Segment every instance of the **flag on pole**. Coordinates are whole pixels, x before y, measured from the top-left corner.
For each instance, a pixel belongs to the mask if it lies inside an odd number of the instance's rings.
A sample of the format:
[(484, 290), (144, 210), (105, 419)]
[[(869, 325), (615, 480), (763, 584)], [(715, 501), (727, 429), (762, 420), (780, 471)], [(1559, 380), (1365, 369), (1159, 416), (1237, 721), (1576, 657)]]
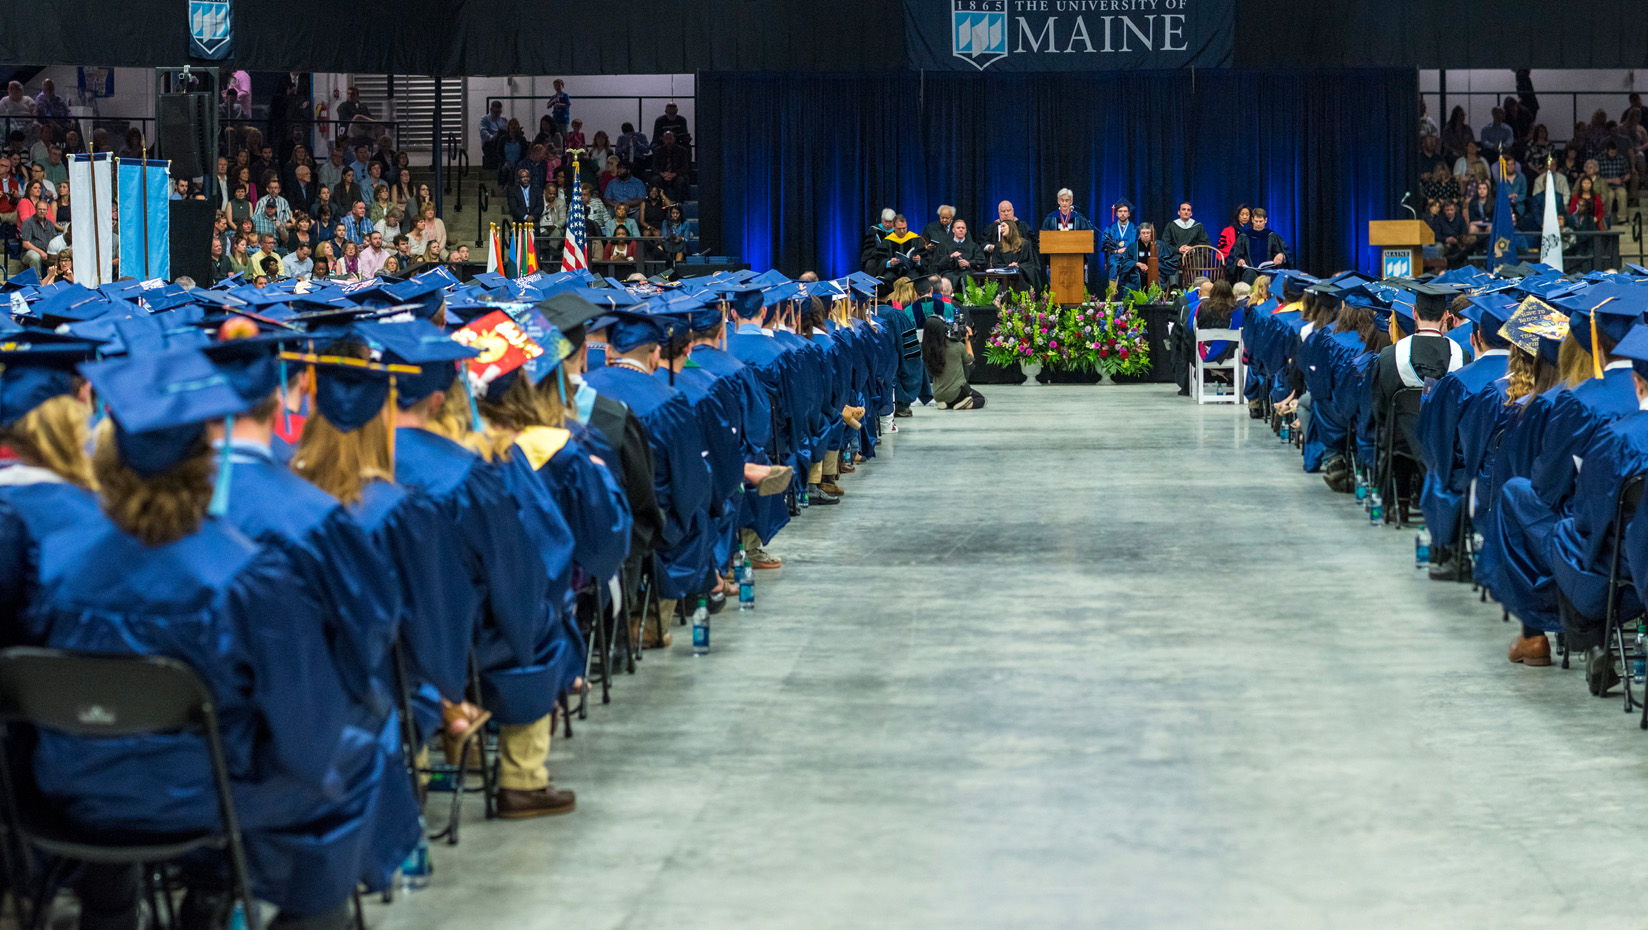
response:
[(491, 273), (497, 273), (502, 265), (502, 255), (497, 224), (490, 224), (490, 228), (486, 272)]
[[(582, 201), (580, 184), (573, 184), (568, 211), (568, 219), (561, 263), (561, 271), (583, 270), (587, 268), (585, 221), (585, 208)], [(575, 158), (571, 177), (578, 177), (579, 166)]]
[(526, 227), (524, 223), (516, 223), (513, 228), (514, 235), (513, 246), (513, 259), (516, 271), (516, 278), (526, 274), (525, 263), (525, 242), (526, 238), (525, 231)]
[(69, 179), (75, 193), (71, 206), (71, 227), (74, 237), (77, 282), (90, 287), (97, 287), (113, 281), (114, 243), (112, 224), (114, 190), (111, 156), (107, 153), (70, 155)]
[(120, 215), (123, 219), (119, 232), (120, 267), (123, 273), (142, 280), (171, 279), (169, 256), (169, 226), (171, 186), (169, 160), (120, 159), (118, 166)]
[(1505, 264), (1514, 264), (1517, 260), (1516, 235), (1509, 189), (1510, 185), (1503, 182), (1505, 175), (1504, 159), (1500, 158), (1500, 169), (1496, 200), (1491, 230), (1491, 240), (1489, 270), (1493, 271)]
[(1559, 195), (1553, 182), (1553, 173), (1548, 166), (1546, 176), (1546, 186), (1544, 192), (1544, 209), (1541, 240), (1540, 262), (1561, 271), (1565, 269), (1561, 235), (1559, 226), (1557, 200)]
[(526, 226), (527, 232), (524, 236), (524, 263), (522, 267), (522, 275), (535, 274), (538, 270), (538, 262), (535, 244), (535, 237), (530, 230), (530, 226)]

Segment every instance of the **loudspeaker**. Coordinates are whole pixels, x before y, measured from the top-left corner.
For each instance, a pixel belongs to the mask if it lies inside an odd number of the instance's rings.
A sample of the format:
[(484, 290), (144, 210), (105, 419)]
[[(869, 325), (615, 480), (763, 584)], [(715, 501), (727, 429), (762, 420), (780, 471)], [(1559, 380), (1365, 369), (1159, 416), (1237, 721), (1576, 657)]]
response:
[(165, 94), (157, 96), (157, 141), (159, 150), (172, 161), (171, 171), (173, 178), (191, 178), (203, 176), (215, 169), (215, 148), (211, 123), (211, 96), (206, 94), (189, 93), (185, 94)]
[(205, 200), (170, 200), (169, 233), (172, 277), (189, 276), (202, 288), (213, 284), (210, 254), (210, 244), (216, 211), (213, 202)]

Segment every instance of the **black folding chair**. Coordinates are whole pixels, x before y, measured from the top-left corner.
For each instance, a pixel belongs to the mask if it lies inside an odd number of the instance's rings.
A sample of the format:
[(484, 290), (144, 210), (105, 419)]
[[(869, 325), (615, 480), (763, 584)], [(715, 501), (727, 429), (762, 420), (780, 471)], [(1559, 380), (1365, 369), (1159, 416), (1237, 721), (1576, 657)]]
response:
[(1623, 619), (1621, 615), (1621, 599), (1632, 587), (1630, 579), (1622, 579), (1620, 570), (1625, 533), (1629, 521), (1636, 513), (1644, 491), (1645, 474), (1638, 473), (1625, 480), (1617, 494), (1611, 530), (1611, 554), (1604, 630), (1605, 640), (1620, 662), (1624, 696), (1624, 712), (1629, 713), (1640, 703), (1648, 708), (1648, 701), (1638, 702), (1633, 695), (1629, 661), (1623, 631)]
[[(148, 876), (154, 866), (205, 850), (217, 850), (227, 858), (235, 897), (243, 905), (247, 930), (259, 930), (262, 926), (254, 899), (213, 698), (204, 684), (186, 664), (166, 657), (89, 654), (29, 647), (16, 647), (0, 652), (0, 774), (8, 834), (26, 872), (33, 873), (29, 848), (63, 860), (96, 864), (142, 866)], [(188, 732), (201, 735), (208, 749), (221, 826), (220, 830), (169, 834), (119, 833), (70, 825), (34, 787), (6, 754), (13, 744), (12, 728), (19, 725), (90, 739), (137, 737)], [(54, 886), (30, 874), (26, 877), (35, 892), (32, 925), (43, 926)]]

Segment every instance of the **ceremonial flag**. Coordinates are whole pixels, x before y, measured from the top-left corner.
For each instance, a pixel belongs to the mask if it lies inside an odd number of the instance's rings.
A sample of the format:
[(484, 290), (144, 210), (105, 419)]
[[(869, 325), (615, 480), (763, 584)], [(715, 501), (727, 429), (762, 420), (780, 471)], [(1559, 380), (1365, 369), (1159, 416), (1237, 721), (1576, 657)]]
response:
[(1514, 264), (1517, 260), (1516, 235), (1509, 189), (1510, 185), (1504, 182), (1504, 158), (1500, 162), (1495, 208), (1491, 230), (1491, 237), (1489, 271), (1497, 270), (1502, 264)]
[(535, 274), (538, 270), (538, 262), (535, 244), (535, 237), (530, 230), (530, 226), (526, 226), (527, 232), (524, 243), (525, 261), (521, 271), (523, 275)]
[(501, 245), (496, 224), (491, 224), (490, 229), (486, 272), (491, 273), (498, 273), (503, 264)]
[[(566, 234), (561, 263), (561, 271), (570, 271), (587, 269), (585, 224), (585, 209), (581, 195), (581, 185), (573, 184), (569, 206)], [(579, 172), (576, 159), (571, 176), (576, 178)]]
[(143, 280), (171, 278), (169, 256), (170, 162), (162, 160), (120, 159), (118, 165), (120, 214), (122, 221), (119, 232), (120, 267), (123, 273)]
[(514, 234), (512, 254), (517, 278), (527, 273), (525, 265), (526, 245), (526, 224), (518, 223), (513, 225), (513, 234)]
[(113, 281), (114, 243), (112, 227), (112, 213), (114, 193), (111, 156), (107, 153), (70, 155), (69, 180), (75, 193), (71, 206), (71, 226), (76, 262), (76, 279), (78, 283), (94, 288)]
[(1565, 270), (1562, 243), (1558, 219), (1557, 199), (1559, 195), (1553, 182), (1554, 172), (1547, 170), (1544, 194), (1544, 211), (1541, 241), (1540, 262), (1559, 270)]

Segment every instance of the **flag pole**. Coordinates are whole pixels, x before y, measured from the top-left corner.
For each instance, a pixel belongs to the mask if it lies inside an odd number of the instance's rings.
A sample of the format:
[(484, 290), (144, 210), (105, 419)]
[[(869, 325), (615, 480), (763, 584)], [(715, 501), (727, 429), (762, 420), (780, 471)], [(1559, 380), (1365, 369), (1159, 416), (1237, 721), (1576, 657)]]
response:
[(140, 187), (142, 194), (142, 244), (144, 268), (144, 281), (151, 278), (149, 257), (148, 202), (146, 140), (140, 144)]
[[(95, 152), (87, 155), (89, 181), (92, 188), (91, 212), (93, 221), (92, 237), (94, 248), (94, 275), (100, 284), (107, 283), (102, 280), (101, 263), (101, 239), (95, 213), (98, 202), (95, 167)], [(113, 161), (118, 162), (118, 158)]]

